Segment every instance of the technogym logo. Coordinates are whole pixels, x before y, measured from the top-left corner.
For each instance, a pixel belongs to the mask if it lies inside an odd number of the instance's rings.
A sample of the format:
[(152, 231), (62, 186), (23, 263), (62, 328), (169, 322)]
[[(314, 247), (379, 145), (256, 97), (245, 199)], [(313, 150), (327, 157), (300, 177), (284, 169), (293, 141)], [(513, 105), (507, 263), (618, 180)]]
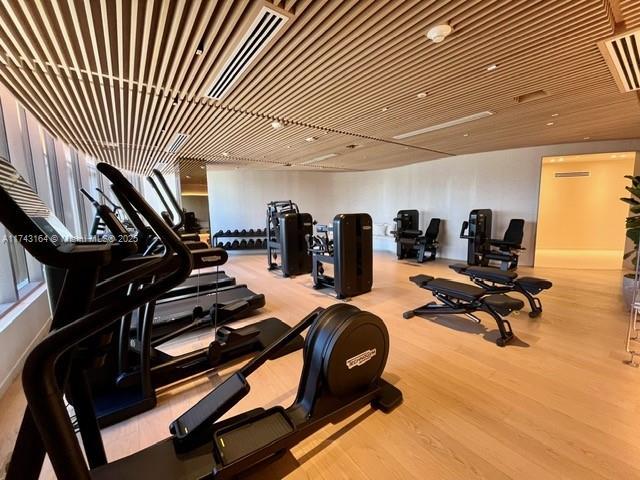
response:
[(346, 365), (349, 370), (355, 367), (360, 366), (366, 363), (372, 359), (376, 354), (376, 349), (370, 349), (363, 352), (351, 358), (346, 360)]

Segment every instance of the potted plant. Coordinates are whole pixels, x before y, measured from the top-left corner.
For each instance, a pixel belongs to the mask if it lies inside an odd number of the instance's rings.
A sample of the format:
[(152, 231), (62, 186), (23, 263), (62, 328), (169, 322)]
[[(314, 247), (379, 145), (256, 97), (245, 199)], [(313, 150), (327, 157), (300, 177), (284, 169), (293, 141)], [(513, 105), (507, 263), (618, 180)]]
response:
[[(627, 198), (621, 198), (622, 201), (630, 205), (630, 213), (626, 220), (626, 237), (633, 243), (633, 248), (624, 254), (624, 259), (629, 259), (635, 270), (638, 261), (637, 257), (638, 247), (640, 240), (640, 176), (634, 176), (628, 175), (624, 177), (631, 181), (631, 186), (624, 187), (632, 195)], [(626, 307), (630, 309), (633, 298), (634, 279), (635, 273), (626, 273), (623, 278), (623, 297)]]

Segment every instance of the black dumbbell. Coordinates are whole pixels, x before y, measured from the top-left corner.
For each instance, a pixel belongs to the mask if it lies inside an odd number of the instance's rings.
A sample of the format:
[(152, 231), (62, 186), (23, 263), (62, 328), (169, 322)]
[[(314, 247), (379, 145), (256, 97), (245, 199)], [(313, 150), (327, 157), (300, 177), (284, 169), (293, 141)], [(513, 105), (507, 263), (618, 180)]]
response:
[(250, 249), (254, 249), (255, 247), (255, 243), (256, 243), (254, 239), (249, 239), (247, 243), (247, 247)]

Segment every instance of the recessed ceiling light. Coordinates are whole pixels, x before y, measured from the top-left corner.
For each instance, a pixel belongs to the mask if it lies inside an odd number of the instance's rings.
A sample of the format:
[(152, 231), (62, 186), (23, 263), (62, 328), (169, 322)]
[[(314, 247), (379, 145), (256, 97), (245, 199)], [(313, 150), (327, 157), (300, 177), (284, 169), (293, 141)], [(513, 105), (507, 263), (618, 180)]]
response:
[(442, 25), (437, 25), (428, 30), (426, 34), (427, 38), (428, 38), (435, 43), (439, 43), (443, 41), (446, 37), (452, 33), (453, 29), (450, 25), (446, 24), (440, 24)]
[(312, 142), (318, 139), (316, 138), (318, 137), (312, 136), (308, 137), (306, 137), (305, 140), (307, 142)]
[(557, 117), (560, 115), (558, 113), (554, 113), (550, 116), (553, 117)]
[(310, 160), (305, 161), (300, 163), (302, 165), (307, 165), (313, 163), (320, 162), (327, 159), (332, 158), (337, 156), (337, 153), (330, 153), (320, 156), (316, 157)]
[(200, 166), (200, 168), (204, 170), (206, 168), (203, 164), (203, 166)]
[(592, 137), (587, 136), (582, 138), (584, 139), (582, 140), (588, 140)]
[(430, 126), (422, 129), (417, 130), (396, 135), (391, 138), (399, 140), (430, 132), (450, 127), (456, 125), (473, 121), (493, 115), (494, 112), (488, 111), (481, 112), (463, 117), (439, 124)]
[(463, 137), (468, 137), (469, 135), (469, 133), (465, 133), (464, 132)]
[(187, 179), (191, 179), (191, 176), (187, 175), (184, 177)]
[(498, 68), (497, 64), (491, 64), (486, 67), (487, 72), (488, 71), (493, 71), (497, 69)]
[(564, 157), (559, 157), (558, 160), (559, 162), (563, 162), (564, 161)]
[(287, 145), (286, 148), (290, 149), (291, 147), (291, 145)]
[(553, 126), (554, 124), (554, 122), (547, 122), (546, 125), (549, 126)]
[(389, 110), (388, 107), (384, 107), (380, 109), (382, 110), (380, 111), (385, 112)]
[(202, 55), (204, 50), (203, 51), (203, 47), (200, 45), (199, 45), (196, 50), (195, 54), (198, 56)]
[(227, 151), (223, 152), (222, 151), (222, 156), (227, 157), (230, 155), (229, 152), (225, 152)]
[(281, 122), (277, 120), (276, 120), (271, 123), (271, 127), (276, 130), (284, 128), (284, 124)]
[(425, 98), (427, 95), (427, 93), (425, 92), (421, 92), (416, 95), (417, 98)]

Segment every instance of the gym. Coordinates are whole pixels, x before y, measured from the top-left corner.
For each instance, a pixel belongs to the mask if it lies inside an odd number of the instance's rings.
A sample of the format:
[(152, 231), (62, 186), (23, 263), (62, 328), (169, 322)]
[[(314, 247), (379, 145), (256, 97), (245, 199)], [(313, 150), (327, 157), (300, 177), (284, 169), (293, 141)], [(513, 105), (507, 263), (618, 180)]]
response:
[(0, 430), (0, 480), (432, 479), (437, 480), (640, 479), (640, 323), (640, 0), (63, 0), (33, 1), (0, 1)]

